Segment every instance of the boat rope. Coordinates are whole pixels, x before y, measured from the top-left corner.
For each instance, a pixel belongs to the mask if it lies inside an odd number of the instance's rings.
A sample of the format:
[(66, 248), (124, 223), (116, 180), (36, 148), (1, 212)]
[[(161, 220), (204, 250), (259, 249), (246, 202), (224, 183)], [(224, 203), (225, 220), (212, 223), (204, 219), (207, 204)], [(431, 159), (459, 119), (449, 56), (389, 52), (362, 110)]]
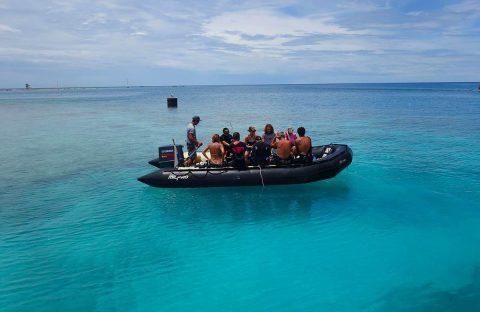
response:
[[(183, 176), (190, 175), (195, 178), (205, 178), (208, 174), (213, 175), (220, 175), (228, 171), (223, 170), (219, 170), (219, 171), (214, 173), (213, 171), (206, 169), (208, 170), (189, 170), (175, 171), (170, 171), (170, 173), (176, 176)], [(185, 172), (180, 174), (179, 172)], [(200, 172), (195, 172), (195, 171), (199, 171)]]
[(263, 188), (265, 187), (262, 173), (262, 169), (260, 165), (258, 165), (260, 175), (262, 183), (262, 188)]

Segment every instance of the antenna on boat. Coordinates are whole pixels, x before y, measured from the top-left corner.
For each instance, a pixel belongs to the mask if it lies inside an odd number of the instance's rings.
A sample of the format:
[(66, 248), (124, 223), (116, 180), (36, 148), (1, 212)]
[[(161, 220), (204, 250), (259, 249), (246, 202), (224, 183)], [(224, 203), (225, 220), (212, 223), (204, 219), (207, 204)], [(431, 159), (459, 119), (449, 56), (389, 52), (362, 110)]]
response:
[(178, 168), (178, 153), (174, 139), (172, 138), (174, 149), (173, 147), (174, 153), (174, 168)]

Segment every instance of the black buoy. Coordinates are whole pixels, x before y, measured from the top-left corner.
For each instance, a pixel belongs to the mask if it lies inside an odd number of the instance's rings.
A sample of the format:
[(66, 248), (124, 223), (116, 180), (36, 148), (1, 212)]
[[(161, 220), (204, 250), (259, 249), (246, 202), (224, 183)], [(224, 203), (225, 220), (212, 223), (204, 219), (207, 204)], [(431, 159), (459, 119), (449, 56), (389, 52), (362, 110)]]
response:
[(177, 102), (177, 98), (172, 96), (171, 96), (167, 98), (167, 107), (170, 108), (176, 108), (178, 103)]

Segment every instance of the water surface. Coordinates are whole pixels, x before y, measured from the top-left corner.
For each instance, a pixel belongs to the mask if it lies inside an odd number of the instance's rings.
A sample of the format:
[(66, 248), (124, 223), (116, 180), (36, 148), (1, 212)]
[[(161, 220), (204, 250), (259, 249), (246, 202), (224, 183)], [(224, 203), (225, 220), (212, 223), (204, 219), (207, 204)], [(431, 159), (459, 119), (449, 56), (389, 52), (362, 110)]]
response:
[[(0, 173), (0, 303), (3, 311), (289, 311), (293, 310), (354, 311), (480, 311), (480, 166), (480, 93), (474, 91), (476, 84), (467, 83), (439, 84), (367, 84), (97, 88), (0, 91)], [(225, 126), (245, 135), (250, 124), (260, 130), (268, 121), (278, 130), (304, 125), (315, 144), (348, 143), (354, 151), (353, 164), (334, 179), (304, 185), (259, 187), (169, 190), (149, 188), (135, 179), (155, 169), (145, 162), (155, 157), (156, 146), (184, 140), (186, 123), (197, 113), (203, 119), (196, 132), (204, 142)], [(179, 98), (178, 109), (166, 109), (166, 97), (173, 94)]]

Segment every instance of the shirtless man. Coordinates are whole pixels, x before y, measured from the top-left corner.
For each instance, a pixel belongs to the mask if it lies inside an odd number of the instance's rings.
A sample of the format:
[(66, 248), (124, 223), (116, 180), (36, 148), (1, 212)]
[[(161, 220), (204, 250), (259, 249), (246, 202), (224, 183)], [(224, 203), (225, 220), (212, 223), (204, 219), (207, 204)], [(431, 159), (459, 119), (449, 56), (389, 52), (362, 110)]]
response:
[(272, 148), (276, 148), (277, 150), (276, 151), (277, 157), (281, 164), (285, 164), (288, 163), (291, 159), (291, 155), (292, 145), (290, 141), (286, 139), (284, 132), (280, 132), (278, 135), (279, 140), (275, 141), (272, 145)]
[(307, 136), (305, 136), (305, 128), (300, 126), (297, 130), (299, 137), (295, 142), (295, 146), (293, 150), (295, 156), (297, 156), (300, 158), (301, 162), (307, 162), (312, 160), (312, 147), (311, 138)]
[[(219, 167), (223, 166), (224, 159), (225, 155), (225, 150), (222, 143), (220, 141), (220, 137), (217, 133), (212, 136), (212, 143), (208, 144), (208, 145), (204, 150), (202, 153), (208, 161), (211, 166), (215, 167)], [(207, 154), (207, 151), (210, 151), (210, 158)]]

